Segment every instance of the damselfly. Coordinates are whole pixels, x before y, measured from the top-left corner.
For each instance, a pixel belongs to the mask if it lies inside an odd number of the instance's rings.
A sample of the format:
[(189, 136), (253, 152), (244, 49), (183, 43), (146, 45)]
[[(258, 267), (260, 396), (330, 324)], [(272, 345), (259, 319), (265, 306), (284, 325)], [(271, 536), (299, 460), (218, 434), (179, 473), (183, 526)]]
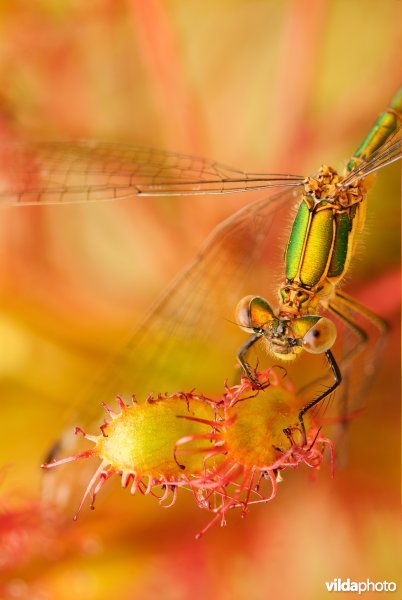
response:
[[(214, 339), (214, 330), (224, 321), (232, 327), (229, 319), (241, 293), (249, 293), (237, 304), (236, 323), (253, 335), (238, 351), (238, 358), (249, 378), (253, 380), (248, 353), (261, 340), (275, 360), (293, 358), (303, 351), (326, 356), (334, 382), (316, 397), (308, 400), (298, 416), (303, 427), (303, 414), (331, 394), (341, 383), (342, 371), (331, 349), (338, 330), (331, 320), (321, 314), (326, 309), (354, 333), (357, 341), (343, 358), (344, 362), (357, 354), (366, 341), (366, 332), (357, 322), (359, 315), (380, 326), (379, 319), (338, 289), (355, 249), (355, 238), (363, 226), (369, 175), (401, 157), (400, 147), (402, 95), (399, 91), (347, 165), (344, 177), (333, 169), (323, 165), (314, 177), (273, 174), (245, 173), (215, 162), (190, 156), (131, 146), (82, 142), (34, 144), (5, 149), (2, 164), (2, 185), (0, 201), (3, 205), (43, 205), (143, 197), (212, 194), (218, 195), (283, 187), (291, 189), (250, 204), (233, 215), (215, 229), (194, 261), (160, 299), (98, 388), (94, 405), (115, 395), (153, 389), (184, 389), (187, 384), (200, 387), (199, 373), (207, 370), (211, 362), (221, 367), (218, 379), (227, 374), (236, 351), (220, 333), (219, 339)], [(279, 214), (288, 215), (296, 199), (299, 203), (285, 252), (285, 274), (279, 286), (279, 308), (275, 311), (267, 300), (246, 290), (247, 274), (270, 244), (270, 257), (279, 266), (277, 231), (282, 229)], [(261, 276), (271, 291), (277, 277), (272, 268), (264, 269), (262, 265)]]

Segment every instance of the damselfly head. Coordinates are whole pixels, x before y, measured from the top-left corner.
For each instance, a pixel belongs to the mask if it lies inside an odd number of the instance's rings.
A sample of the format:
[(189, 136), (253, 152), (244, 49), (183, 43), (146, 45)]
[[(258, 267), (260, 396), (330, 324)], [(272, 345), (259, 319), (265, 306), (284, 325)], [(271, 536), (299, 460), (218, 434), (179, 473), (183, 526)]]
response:
[(264, 336), (267, 342), (268, 350), (275, 358), (287, 361), (292, 360), (303, 350), (299, 340), (294, 334), (292, 326), (292, 320), (288, 319), (277, 319), (275, 325), (265, 332)]
[(263, 334), (268, 342), (269, 351), (277, 358), (284, 360), (291, 360), (304, 349), (309, 353), (316, 354), (324, 353), (332, 347), (336, 338), (336, 328), (333, 322), (328, 318), (318, 316), (308, 315), (290, 319), (281, 319), (276, 321), (276, 327), (271, 326), (270, 330)]

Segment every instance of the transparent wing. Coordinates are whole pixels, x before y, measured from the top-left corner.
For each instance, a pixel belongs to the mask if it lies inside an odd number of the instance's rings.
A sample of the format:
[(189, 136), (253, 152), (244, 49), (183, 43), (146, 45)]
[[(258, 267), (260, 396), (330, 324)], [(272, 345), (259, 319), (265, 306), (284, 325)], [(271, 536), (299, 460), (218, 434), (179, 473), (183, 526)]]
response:
[(384, 167), (401, 158), (402, 155), (401, 150), (402, 127), (399, 125), (394, 132), (382, 146), (375, 152), (371, 155), (369, 159), (361, 162), (356, 166), (342, 182), (342, 187), (345, 188), (349, 185)]
[(236, 375), (236, 352), (247, 338), (234, 321), (234, 311), (237, 303), (243, 295), (254, 293), (268, 296), (275, 302), (277, 285), (281, 277), (283, 246), (277, 228), (287, 221), (298, 196), (297, 190), (288, 190), (251, 204), (240, 210), (222, 223), (211, 233), (197, 257), (172, 284), (152, 309), (140, 328), (129, 343), (113, 361), (90, 391), (88, 401), (79, 401), (79, 421), (82, 426), (101, 413), (100, 401), (109, 402), (118, 394), (129, 398), (134, 392), (140, 399), (157, 392), (196, 389), (205, 393), (221, 390), (225, 379)]
[(299, 176), (289, 175), (248, 173), (228, 167), (217, 162), (182, 154), (122, 144), (102, 143), (79, 141), (29, 144), (25, 145), (18, 144), (3, 146), (0, 150), (0, 205), (51, 204), (113, 200), (137, 195), (148, 196), (162, 196), (231, 193), (285, 186), (298, 186), (304, 179)]
[[(62, 428), (55, 429), (55, 443), (44, 458), (46, 463), (53, 458), (71, 455), (86, 447), (81, 436), (73, 436), (73, 427), (77, 425), (94, 434), (105, 415), (101, 402), (114, 406), (115, 395), (121, 395), (126, 401), (134, 394), (142, 401), (152, 393), (156, 394), (168, 391), (189, 391), (194, 388), (205, 394), (213, 393), (213, 397), (222, 392), (224, 379), (229, 379), (231, 384), (238, 376), (236, 352), (248, 337), (234, 321), (234, 308), (243, 295), (253, 293), (267, 296), (273, 301), (281, 277), (284, 241), (281, 228), (291, 221), (291, 210), (303, 188), (301, 186), (249, 204), (226, 220), (213, 231), (196, 258), (175, 281), (150, 311), (148, 316), (127, 345), (110, 363), (102, 368), (101, 376), (83, 389), (77, 389), (68, 419), (63, 418)], [(47, 473), (42, 482), (43, 498), (64, 507), (75, 506), (82, 495), (82, 488), (93, 470), (93, 464), (89, 461), (81, 464), (80, 469), (55, 469)]]

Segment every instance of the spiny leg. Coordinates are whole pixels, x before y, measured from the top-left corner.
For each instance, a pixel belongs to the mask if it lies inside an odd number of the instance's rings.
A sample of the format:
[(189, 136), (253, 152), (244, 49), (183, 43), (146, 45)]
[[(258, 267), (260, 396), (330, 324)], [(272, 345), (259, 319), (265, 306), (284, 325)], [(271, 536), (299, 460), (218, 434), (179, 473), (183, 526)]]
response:
[[(369, 339), (366, 331), (362, 328), (352, 319), (344, 311), (339, 304), (346, 301), (342, 295), (337, 303), (336, 299), (329, 303), (328, 308), (332, 313), (338, 316), (345, 324), (350, 329), (354, 331), (358, 338), (357, 342), (349, 352), (345, 355), (340, 363), (340, 368), (337, 364), (331, 352), (329, 353), (333, 360), (330, 360), (327, 352), (325, 353), (335, 379), (335, 383), (322, 394), (318, 396), (315, 400), (309, 403), (304, 407), (299, 415), (299, 419), (310, 409), (321, 401), (340, 385), (342, 379), (341, 368), (343, 373), (353, 358), (361, 352)], [(307, 388), (317, 384), (322, 380), (322, 376), (310, 383), (299, 391), (300, 394)], [(305, 433), (304, 425), (301, 421), (304, 437)], [(338, 299), (338, 293), (336, 293), (334, 298)], [(345, 399), (346, 393), (343, 394)], [(350, 303), (354, 302), (350, 299)], [(346, 409), (342, 412), (346, 413)]]
[[(373, 325), (379, 332), (380, 338), (376, 341), (375, 356), (377, 356), (381, 346), (381, 342), (384, 338), (388, 327), (385, 321), (361, 304), (342, 292), (337, 291), (334, 297), (329, 304), (328, 309), (340, 319), (342, 320), (346, 327), (354, 333), (357, 338), (356, 342), (345, 354), (339, 364), (338, 370), (342, 372), (342, 377), (345, 385), (348, 381), (347, 376), (348, 369), (353, 360), (361, 353), (370, 341), (370, 337), (365, 328), (361, 327), (355, 320), (354, 316), (359, 316), (365, 319)], [(343, 384), (343, 400), (345, 405), (342, 410), (342, 414), (347, 415), (348, 411), (346, 404), (346, 400), (349, 392)], [(364, 386), (359, 390), (359, 397), (363, 394), (369, 384), (370, 376), (372, 372), (367, 373)], [(305, 389), (317, 384), (324, 378), (320, 377), (300, 390), (299, 393), (303, 392)], [(319, 399), (324, 399), (320, 396)]]
[(316, 398), (308, 403), (300, 410), (298, 418), (301, 426), (304, 439), (304, 443), (306, 443), (307, 439), (303, 417), (305, 413), (315, 406), (335, 391), (340, 384), (342, 380), (341, 372), (335, 359), (333, 355), (329, 349), (325, 353), (327, 360), (332, 372), (334, 379), (334, 383), (327, 389)]
[(261, 338), (263, 332), (258, 332), (253, 335), (239, 350), (237, 354), (238, 360), (240, 364), (244, 370), (247, 376), (250, 380), (258, 389), (261, 385), (257, 378), (253, 374), (249, 365), (246, 360), (246, 356), (251, 347)]
[[(346, 294), (342, 292), (336, 291), (334, 297), (328, 305), (328, 309), (340, 319), (358, 338), (356, 343), (345, 355), (339, 362), (340, 369), (344, 372), (349, 366), (353, 359), (359, 355), (370, 341), (370, 337), (367, 332), (366, 329), (357, 324), (353, 317), (349, 316), (345, 313), (345, 309), (350, 311), (352, 310), (355, 314), (364, 318), (372, 324), (379, 332), (380, 339), (376, 343), (376, 357), (380, 349), (382, 339), (383, 340), (388, 329), (387, 323), (364, 306), (350, 297)], [(311, 387), (319, 384), (323, 379), (323, 377), (319, 377), (298, 390), (299, 395), (303, 393)]]

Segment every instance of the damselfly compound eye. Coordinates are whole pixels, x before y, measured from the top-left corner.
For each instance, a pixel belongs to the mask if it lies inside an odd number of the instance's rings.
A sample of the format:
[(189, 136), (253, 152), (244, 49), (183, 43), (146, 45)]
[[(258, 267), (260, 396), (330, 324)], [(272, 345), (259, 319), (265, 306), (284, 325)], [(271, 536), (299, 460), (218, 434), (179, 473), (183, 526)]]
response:
[(240, 328), (248, 333), (252, 333), (256, 330), (264, 329), (274, 318), (273, 310), (268, 302), (263, 298), (257, 296), (249, 295), (239, 301), (235, 311), (235, 319)]
[(331, 348), (335, 341), (337, 332), (334, 323), (329, 319), (322, 317), (317, 322), (303, 337), (303, 347), (308, 353), (319, 354), (325, 352)]

